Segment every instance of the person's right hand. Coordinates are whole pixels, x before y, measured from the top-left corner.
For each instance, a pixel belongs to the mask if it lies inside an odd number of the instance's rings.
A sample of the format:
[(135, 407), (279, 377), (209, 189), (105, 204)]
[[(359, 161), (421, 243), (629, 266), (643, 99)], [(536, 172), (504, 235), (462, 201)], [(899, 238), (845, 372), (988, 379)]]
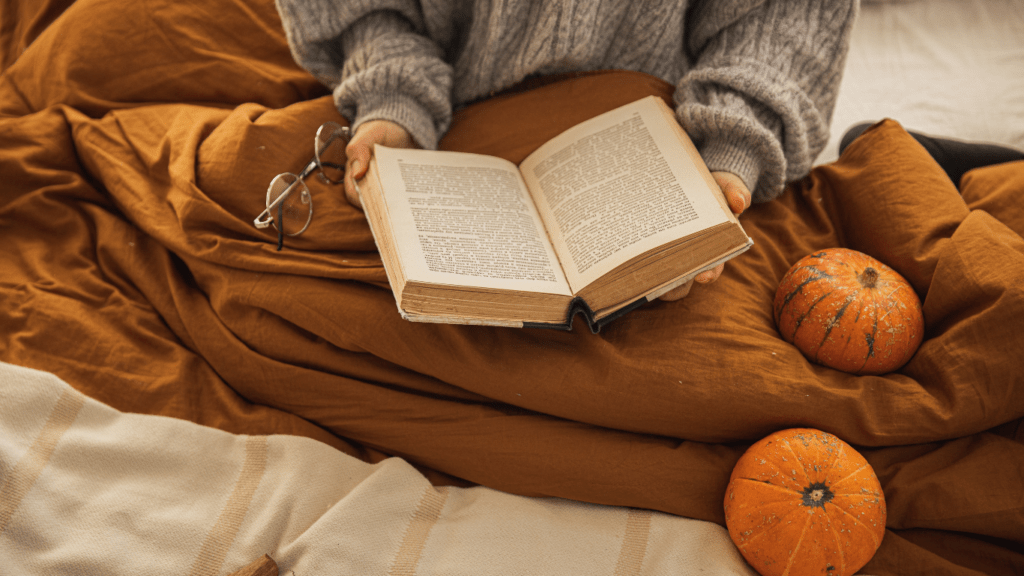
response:
[(409, 133), (399, 125), (387, 120), (373, 120), (361, 124), (346, 147), (347, 163), (344, 185), (346, 198), (354, 206), (362, 208), (355, 186), (355, 180), (361, 179), (365, 174), (372, 154), (374, 143), (394, 148), (414, 148), (418, 147)]
[[(714, 179), (721, 189), (731, 210), (738, 216), (750, 206), (752, 199), (752, 195), (743, 180), (737, 175), (722, 171), (711, 172)], [(668, 292), (659, 298), (664, 301), (674, 301), (687, 296), (695, 280), (698, 284), (708, 284), (715, 281), (724, 272), (724, 264), (720, 264), (716, 268), (703, 272), (688, 282)]]

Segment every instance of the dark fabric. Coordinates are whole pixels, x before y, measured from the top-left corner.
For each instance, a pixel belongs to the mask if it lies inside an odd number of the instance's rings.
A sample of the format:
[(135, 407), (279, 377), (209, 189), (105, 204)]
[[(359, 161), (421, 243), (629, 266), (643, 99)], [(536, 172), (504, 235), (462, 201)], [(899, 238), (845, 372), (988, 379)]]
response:
[[(881, 479), (889, 511), (886, 538), (865, 574), (1024, 574), (1024, 373), (1019, 369), (1024, 326), (1024, 162), (994, 165), (965, 174), (960, 194), (925, 149), (892, 120), (870, 127), (834, 164), (817, 168), (776, 201), (751, 207), (740, 219), (756, 246), (727, 265), (722, 278), (679, 301), (651, 303), (610, 324), (600, 333), (414, 324), (400, 319), (365, 218), (333, 187), (311, 180), (316, 210), (310, 229), (277, 253), (275, 231), (254, 229), (271, 178), (308, 162), (317, 125), (340, 118), (328, 93), (292, 62), (272, 2), (78, 0), (36, 38), (0, 79), (0, 360), (53, 372), (84, 392), (123, 411), (162, 414), (240, 433), (308, 435), (369, 461), (393, 454), (407, 458), (437, 483), (483, 484), (511, 492), (655, 509), (719, 523), (730, 470), (747, 445), (775, 430), (802, 425), (832, 432), (860, 449)], [(836, 245), (874, 255), (903, 274), (923, 299), (927, 336), (916, 356), (897, 373), (860, 378), (811, 364), (776, 334), (770, 304), (785, 270), (809, 252)], [(642, 73), (608, 72), (565, 78), (459, 110), (442, 148), (492, 154), (519, 161), (544, 141), (581, 120), (650, 94), (670, 100), (672, 87)]]
[[(919, 143), (943, 169), (951, 180), (959, 186), (962, 177), (972, 169), (998, 164), (1024, 160), (1024, 152), (1008, 147), (979, 142), (972, 142), (928, 136), (914, 131), (907, 132)], [(870, 122), (850, 127), (840, 141), (839, 150), (840, 156), (848, 145), (869, 127)]]

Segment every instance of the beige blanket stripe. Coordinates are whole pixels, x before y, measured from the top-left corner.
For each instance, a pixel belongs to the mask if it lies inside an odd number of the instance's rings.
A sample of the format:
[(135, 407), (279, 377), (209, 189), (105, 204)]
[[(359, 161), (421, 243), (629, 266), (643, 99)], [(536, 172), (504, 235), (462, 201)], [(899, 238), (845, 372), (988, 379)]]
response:
[(614, 572), (614, 576), (635, 576), (641, 573), (642, 564), (645, 557), (649, 539), (652, 514), (650, 510), (630, 509), (627, 516), (623, 545)]
[(62, 393), (39, 434), (25, 454), (14, 467), (0, 488), (0, 535), (4, 532), (12, 516), (45, 467), (61, 438), (74, 422), (85, 401), (86, 397), (68, 388)]
[(249, 436), (246, 440), (246, 452), (241, 471), (230, 496), (215, 524), (208, 534), (193, 565), (190, 576), (214, 576), (218, 574), (228, 551), (235, 538), (265, 471), (268, 451), (266, 436)]
[(412, 576), (420, 559), (423, 548), (431, 530), (438, 521), (448, 495), (448, 488), (428, 486), (425, 491), (407, 529), (389, 574), (393, 576)]

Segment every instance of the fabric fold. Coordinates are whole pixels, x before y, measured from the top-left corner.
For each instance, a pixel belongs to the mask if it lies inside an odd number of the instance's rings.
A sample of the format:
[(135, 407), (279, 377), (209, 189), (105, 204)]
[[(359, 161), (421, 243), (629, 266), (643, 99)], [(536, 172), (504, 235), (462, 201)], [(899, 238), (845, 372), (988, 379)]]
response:
[[(1022, 166), (1017, 164), (984, 168), (965, 175), (960, 196), (941, 170), (895, 121), (885, 121), (865, 133), (836, 163), (816, 168), (773, 201), (751, 207), (740, 219), (756, 245), (728, 264), (722, 277), (677, 302), (652, 302), (615, 321), (599, 334), (416, 324), (401, 320), (365, 220), (338, 189), (310, 178), (315, 214), (309, 230), (277, 252), (274, 231), (253, 228), (271, 178), (309, 162), (316, 128), (326, 119), (341, 120), (330, 95), (293, 62), (272, 4), (78, 1), (30, 44), (0, 79), (0, 225), (5, 245), (0, 258), (0, 360), (52, 372), (86, 395), (122, 412), (163, 415), (246, 436), (290, 434), (314, 439), (372, 465), (398, 455), (411, 466), (402, 473), (420, 478), (413, 507), (427, 485), (482, 485), (512, 493), (637, 508), (722, 523), (722, 497), (734, 462), (751, 442), (787, 426), (819, 427), (865, 450), (892, 498), (889, 532), (869, 573), (898, 574), (901, 557), (924, 568), (966, 574), (990, 565), (956, 551), (982, 541), (998, 549), (1005, 566), (1024, 571), (1014, 534), (1024, 534), (1021, 516), (1002, 496), (1021, 490), (1018, 451), (1024, 406), (1024, 375), (1017, 369), (1024, 321), (1021, 296)], [(775, 331), (770, 302), (789, 266), (810, 252), (837, 245), (865, 251), (902, 272), (924, 299), (928, 337), (910, 363), (893, 374), (859, 378), (810, 363)], [(518, 163), (544, 141), (584, 119), (651, 94), (672, 101), (672, 85), (637, 72), (606, 71), (542, 79), (458, 110), (439, 148), (497, 155)], [(978, 490), (978, 469), (999, 476), (993, 494)], [(240, 568), (268, 550), (256, 547), (233, 564), (229, 552), (224, 570)], [(160, 50), (127, 50), (148, 33), (161, 40)], [(972, 496), (928, 504), (944, 491)], [(421, 561), (443, 553), (426, 542)], [(226, 21), (241, 29), (218, 37)], [(173, 453), (180, 442), (153, 449)]]

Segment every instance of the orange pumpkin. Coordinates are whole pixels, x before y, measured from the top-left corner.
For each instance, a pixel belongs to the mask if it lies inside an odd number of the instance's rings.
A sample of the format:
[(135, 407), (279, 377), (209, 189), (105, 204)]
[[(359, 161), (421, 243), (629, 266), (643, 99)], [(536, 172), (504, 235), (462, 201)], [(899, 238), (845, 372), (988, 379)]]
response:
[(782, 337), (794, 345), (811, 361), (839, 370), (855, 374), (883, 374), (900, 368), (913, 356), (923, 339), (924, 327), (921, 302), (909, 283), (894, 270), (872, 257), (857, 251), (841, 248), (830, 248), (808, 255), (797, 262), (784, 276), (776, 293), (773, 306), (776, 325)]
[(882, 489), (874, 472), (862, 455), (836, 436), (815, 429), (791, 429), (774, 433), (750, 447), (734, 467), (725, 497), (725, 517), (730, 536), (748, 563), (764, 576), (844, 576), (853, 574), (867, 563), (878, 549), (885, 532), (886, 510)]

